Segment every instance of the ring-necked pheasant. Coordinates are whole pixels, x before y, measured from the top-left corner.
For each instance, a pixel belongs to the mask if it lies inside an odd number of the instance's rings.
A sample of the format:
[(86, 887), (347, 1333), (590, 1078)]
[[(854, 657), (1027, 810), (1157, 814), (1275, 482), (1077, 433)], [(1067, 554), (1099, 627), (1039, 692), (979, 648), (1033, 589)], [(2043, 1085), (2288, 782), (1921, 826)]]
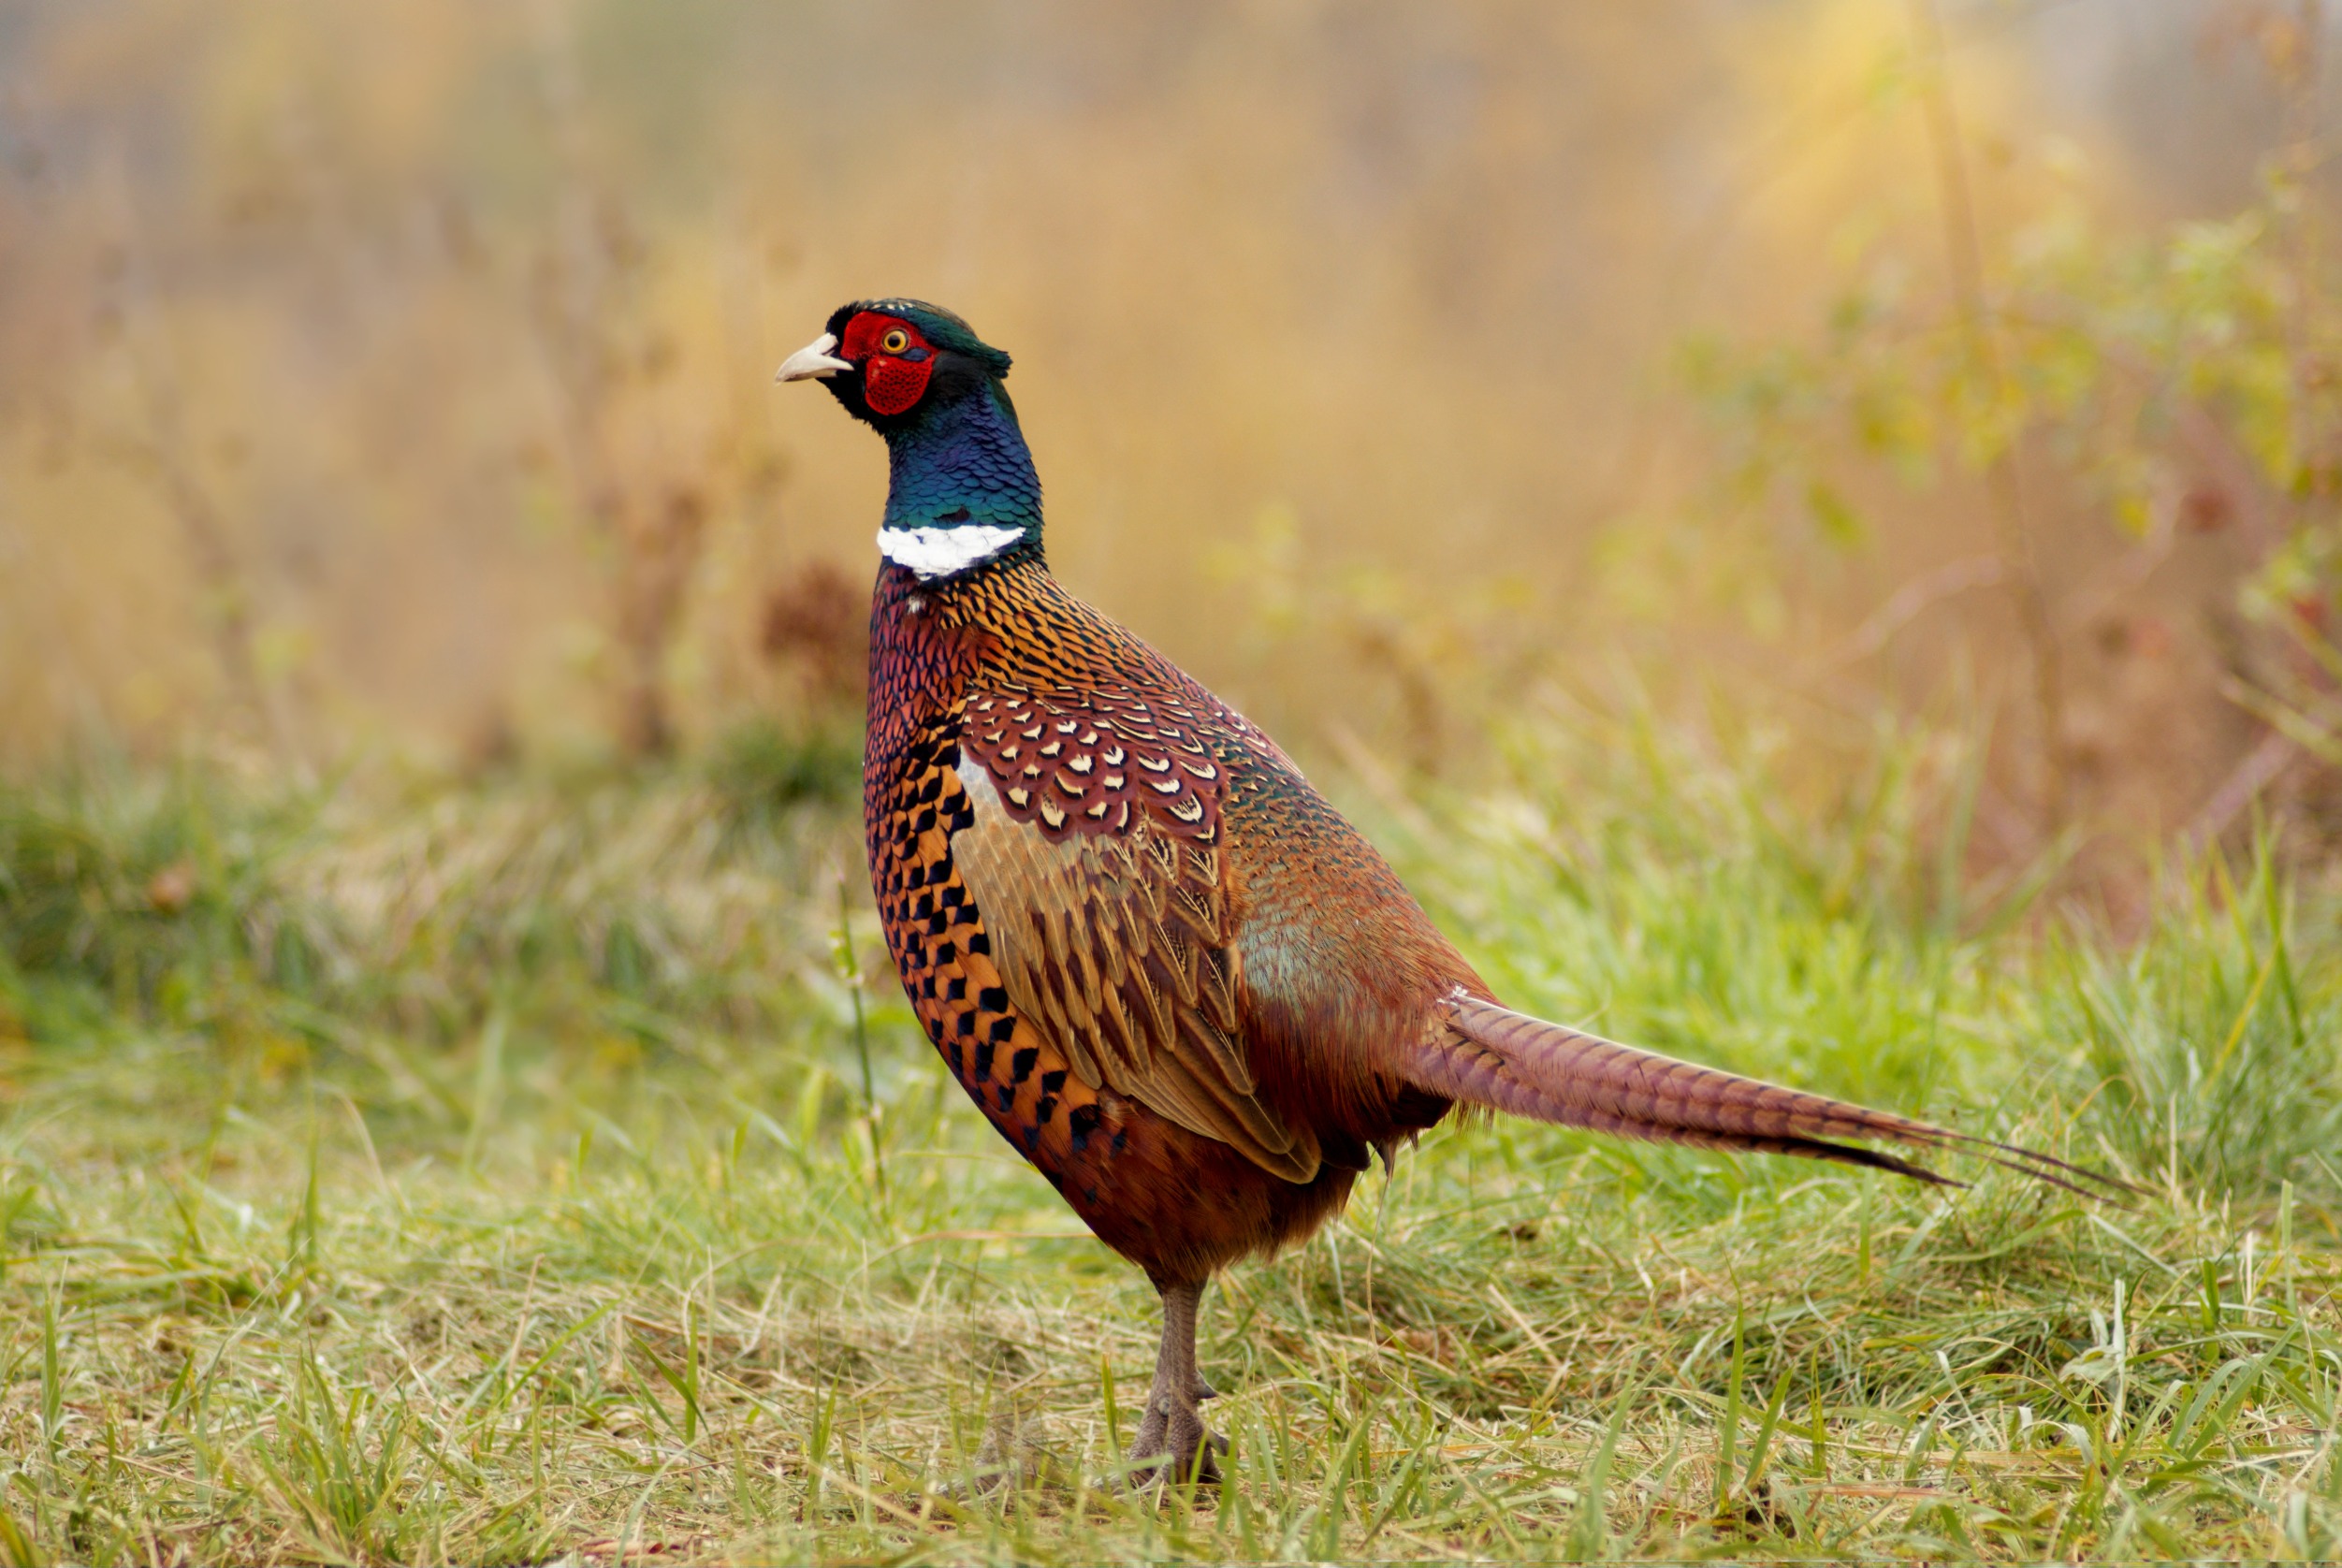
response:
[(1220, 1266), (1303, 1239), (1342, 1206), (1359, 1172), (1462, 1103), (1624, 1136), (1840, 1161), (1944, 1183), (1926, 1169), (1838, 1138), (1969, 1151), (2053, 1182), (2106, 1180), (2031, 1152), (1630, 1048), (1504, 1009), (1372, 848), (1314, 789), (1271, 739), (1151, 647), (1061, 588), (1044, 563), (1040, 486), (1004, 381), (1011, 361), (950, 312), (905, 298), (845, 305), (777, 379), (822, 378), (841, 404), (885, 437), (891, 471), (872, 613), (865, 796), (868, 860), (889, 947), (919, 1020), (967, 1093), (1104, 1242), (1146, 1270), (1164, 1300), (1163, 1341), (1132, 1460), (1209, 1478), (1224, 1445), (1203, 1428), (1194, 1340), (1200, 1288)]

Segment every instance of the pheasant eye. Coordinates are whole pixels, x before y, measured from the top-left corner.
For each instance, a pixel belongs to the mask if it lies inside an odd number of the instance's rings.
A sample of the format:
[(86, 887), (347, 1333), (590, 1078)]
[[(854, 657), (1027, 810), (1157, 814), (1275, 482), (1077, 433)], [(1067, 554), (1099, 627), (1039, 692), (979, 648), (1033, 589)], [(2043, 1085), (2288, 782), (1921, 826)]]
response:
[(899, 327), (888, 331), (880, 341), (880, 346), (883, 352), (892, 355), (900, 355), (909, 347), (909, 341), (908, 334)]

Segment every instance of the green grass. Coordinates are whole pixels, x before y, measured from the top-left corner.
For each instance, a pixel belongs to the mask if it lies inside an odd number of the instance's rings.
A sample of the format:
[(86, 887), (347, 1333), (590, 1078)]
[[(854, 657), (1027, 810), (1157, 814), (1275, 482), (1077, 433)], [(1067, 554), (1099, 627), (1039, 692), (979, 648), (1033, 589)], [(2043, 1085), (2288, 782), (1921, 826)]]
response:
[(2155, 1192), (2126, 1212), (1969, 1166), (1975, 1188), (1951, 1195), (1832, 1169), (1627, 1146), (1512, 1122), (1438, 1130), (1300, 1253), (1234, 1270), (1207, 1296), (1201, 1354), (1234, 1454), (1221, 1498), (1133, 1499), (1110, 1482), (1152, 1362), (1153, 1297), (984, 1126), (918, 1038), (880, 960), (833, 762), (766, 761), (750, 746), (659, 777), (340, 788), (283, 799), (207, 773), (97, 773), (0, 796), (0, 1561), (860, 1559), (2330, 1556), (2342, 1553), (2341, 942), (2333, 897), (2256, 864), (2173, 874), (2146, 933), (2128, 942), (1957, 878), (1960, 755), (1890, 736), (1840, 791), (1799, 805), (1753, 742), (1720, 762), (1653, 728), (1576, 719), (1520, 736), (1503, 785), (1467, 793), (1350, 791), (1377, 837), (1489, 977), (1522, 1003), (1670, 1050), (1944, 1117), (2114, 1168)]

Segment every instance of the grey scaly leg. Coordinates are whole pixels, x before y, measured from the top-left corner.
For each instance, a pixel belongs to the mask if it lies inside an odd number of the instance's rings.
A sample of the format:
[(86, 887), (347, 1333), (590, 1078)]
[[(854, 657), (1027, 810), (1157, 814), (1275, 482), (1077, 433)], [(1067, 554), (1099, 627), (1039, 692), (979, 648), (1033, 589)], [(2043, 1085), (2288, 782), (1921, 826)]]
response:
[(1162, 1461), (1131, 1474), (1142, 1484), (1158, 1477), (1184, 1482), (1191, 1474), (1206, 1483), (1219, 1480), (1215, 1456), (1227, 1450), (1226, 1441), (1205, 1429), (1196, 1405), (1215, 1394), (1196, 1369), (1195, 1340), (1201, 1285), (1198, 1282), (1159, 1286), (1164, 1307), (1163, 1335), (1144, 1416), (1131, 1451), (1133, 1463), (1149, 1460)]

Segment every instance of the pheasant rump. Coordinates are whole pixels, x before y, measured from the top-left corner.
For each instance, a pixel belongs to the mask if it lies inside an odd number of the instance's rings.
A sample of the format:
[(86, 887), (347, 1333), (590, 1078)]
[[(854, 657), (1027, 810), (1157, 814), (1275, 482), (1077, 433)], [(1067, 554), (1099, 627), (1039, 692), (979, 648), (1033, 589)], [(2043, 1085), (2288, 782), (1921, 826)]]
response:
[(1321, 798), (1272, 740), (1154, 649), (1061, 588), (1044, 561), (1040, 486), (1004, 381), (1011, 361), (950, 312), (905, 298), (845, 305), (778, 379), (816, 379), (886, 440), (891, 472), (873, 605), (864, 796), (869, 865), (892, 957), (926, 1034), (973, 1101), (1105, 1243), (1147, 1271), (1165, 1303), (1162, 1346), (1132, 1458), (1142, 1468), (1211, 1478), (1221, 1442), (1204, 1430), (1193, 1340), (1200, 1288), (1220, 1266), (1303, 1239), (1342, 1206), (1359, 1172), (1461, 1103), (1622, 1136), (1835, 1160), (1942, 1183), (1921, 1166), (1840, 1139), (1971, 1151), (2050, 1181), (2100, 1180), (2047, 1157), (1908, 1119), (1666, 1058), (1508, 1010), (1431, 922), (1375, 850)]

